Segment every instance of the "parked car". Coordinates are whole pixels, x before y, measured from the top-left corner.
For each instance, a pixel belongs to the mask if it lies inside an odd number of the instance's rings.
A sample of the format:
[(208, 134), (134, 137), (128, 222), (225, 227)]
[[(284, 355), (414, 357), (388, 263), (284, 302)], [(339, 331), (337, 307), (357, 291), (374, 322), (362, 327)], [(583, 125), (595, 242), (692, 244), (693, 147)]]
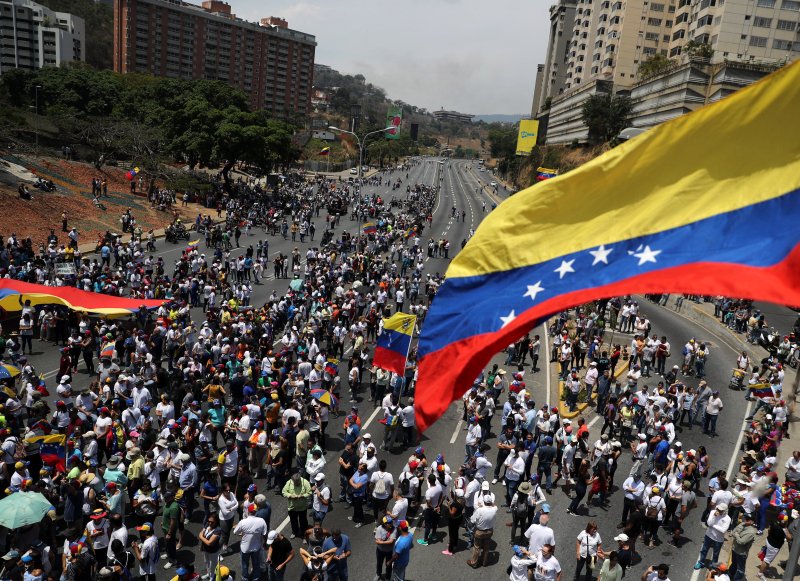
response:
[(350, 174), (353, 175), (357, 175), (358, 173), (358, 172), (357, 168), (351, 168), (349, 171)]

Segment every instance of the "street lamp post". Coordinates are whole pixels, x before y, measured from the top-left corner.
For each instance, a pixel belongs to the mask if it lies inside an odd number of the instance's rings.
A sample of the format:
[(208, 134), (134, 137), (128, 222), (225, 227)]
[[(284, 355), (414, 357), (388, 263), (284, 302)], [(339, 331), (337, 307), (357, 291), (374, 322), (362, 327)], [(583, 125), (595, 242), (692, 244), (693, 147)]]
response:
[(365, 148), (365, 144), (368, 137), (372, 135), (396, 129), (393, 125), (380, 130), (377, 130), (367, 133), (360, 138), (355, 132), (342, 129), (333, 126), (329, 126), (329, 130), (334, 132), (345, 133), (351, 135), (356, 139), (359, 149), (359, 160), (358, 173), (359, 187), (361, 182), (362, 176), (363, 160)]

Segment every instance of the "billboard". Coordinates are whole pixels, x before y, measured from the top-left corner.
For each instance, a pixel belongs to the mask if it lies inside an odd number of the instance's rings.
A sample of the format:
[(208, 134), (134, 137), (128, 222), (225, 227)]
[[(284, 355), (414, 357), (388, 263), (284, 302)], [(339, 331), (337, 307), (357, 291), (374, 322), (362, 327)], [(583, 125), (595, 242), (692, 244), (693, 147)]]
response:
[(402, 108), (395, 105), (391, 105), (387, 112), (386, 124), (385, 127), (391, 127), (395, 128), (384, 132), (387, 139), (398, 139), (400, 134), (400, 128), (402, 120)]
[(529, 155), (533, 148), (536, 144), (538, 136), (538, 120), (521, 120), (519, 130), (516, 151), (516, 155)]

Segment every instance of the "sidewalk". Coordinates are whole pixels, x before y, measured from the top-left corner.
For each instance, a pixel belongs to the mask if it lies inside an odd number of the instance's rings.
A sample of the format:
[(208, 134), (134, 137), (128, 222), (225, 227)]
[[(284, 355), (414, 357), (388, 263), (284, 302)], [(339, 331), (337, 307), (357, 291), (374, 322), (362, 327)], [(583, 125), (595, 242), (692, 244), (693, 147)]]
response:
[[(730, 329), (714, 316), (714, 303), (696, 303), (685, 299), (679, 313), (707, 330), (712, 330), (724, 337), (732, 344), (738, 346), (740, 350), (745, 350), (753, 360), (760, 361), (769, 354), (761, 346), (746, 342), (744, 334), (740, 334)], [(766, 534), (757, 537), (748, 556), (746, 567), (746, 580), (757, 580), (759, 560), (757, 556), (766, 539)], [(784, 479), (785, 471), (784, 465), (791, 456), (793, 451), (798, 445), (790, 439), (784, 439), (778, 449), (776, 465), (776, 471), (782, 483)], [(784, 543), (767, 574), (767, 578), (783, 578), (784, 568), (780, 565), (789, 557), (789, 543)], [(797, 370), (785, 366), (784, 393), (788, 395), (795, 381)], [(794, 407), (790, 406), (788, 419), (789, 425), (788, 434), (793, 435), (800, 426)], [(721, 561), (730, 563), (731, 542), (728, 534), (721, 555)], [(662, 308), (674, 310), (674, 299), (671, 295), (668, 306)], [(760, 418), (765, 414), (762, 410), (756, 418)], [(729, 475), (729, 482), (734, 478)], [(641, 300), (648, 300), (641, 296)], [(800, 542), (799, 538), (794, 542)]]

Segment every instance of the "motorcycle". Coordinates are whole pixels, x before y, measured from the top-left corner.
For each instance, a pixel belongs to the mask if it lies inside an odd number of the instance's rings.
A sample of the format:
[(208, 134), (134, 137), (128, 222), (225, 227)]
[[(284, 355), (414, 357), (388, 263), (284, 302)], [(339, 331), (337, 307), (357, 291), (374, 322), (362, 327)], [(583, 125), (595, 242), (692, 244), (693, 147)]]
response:
[(167, 242), (173, 243), (177, 243), (182, 240), (189, 240), (190, 235), (189, 233), (182, 224), (173, 224), (168, 226), (165, 232), (165, 238)]
[(756, 343), (762, 347), (770, 353), (770, 355), (775, 355), (781, 338), (778, 332), (773, 328), (767, 329), (765, 328), (760, 330), (756, 334)]

